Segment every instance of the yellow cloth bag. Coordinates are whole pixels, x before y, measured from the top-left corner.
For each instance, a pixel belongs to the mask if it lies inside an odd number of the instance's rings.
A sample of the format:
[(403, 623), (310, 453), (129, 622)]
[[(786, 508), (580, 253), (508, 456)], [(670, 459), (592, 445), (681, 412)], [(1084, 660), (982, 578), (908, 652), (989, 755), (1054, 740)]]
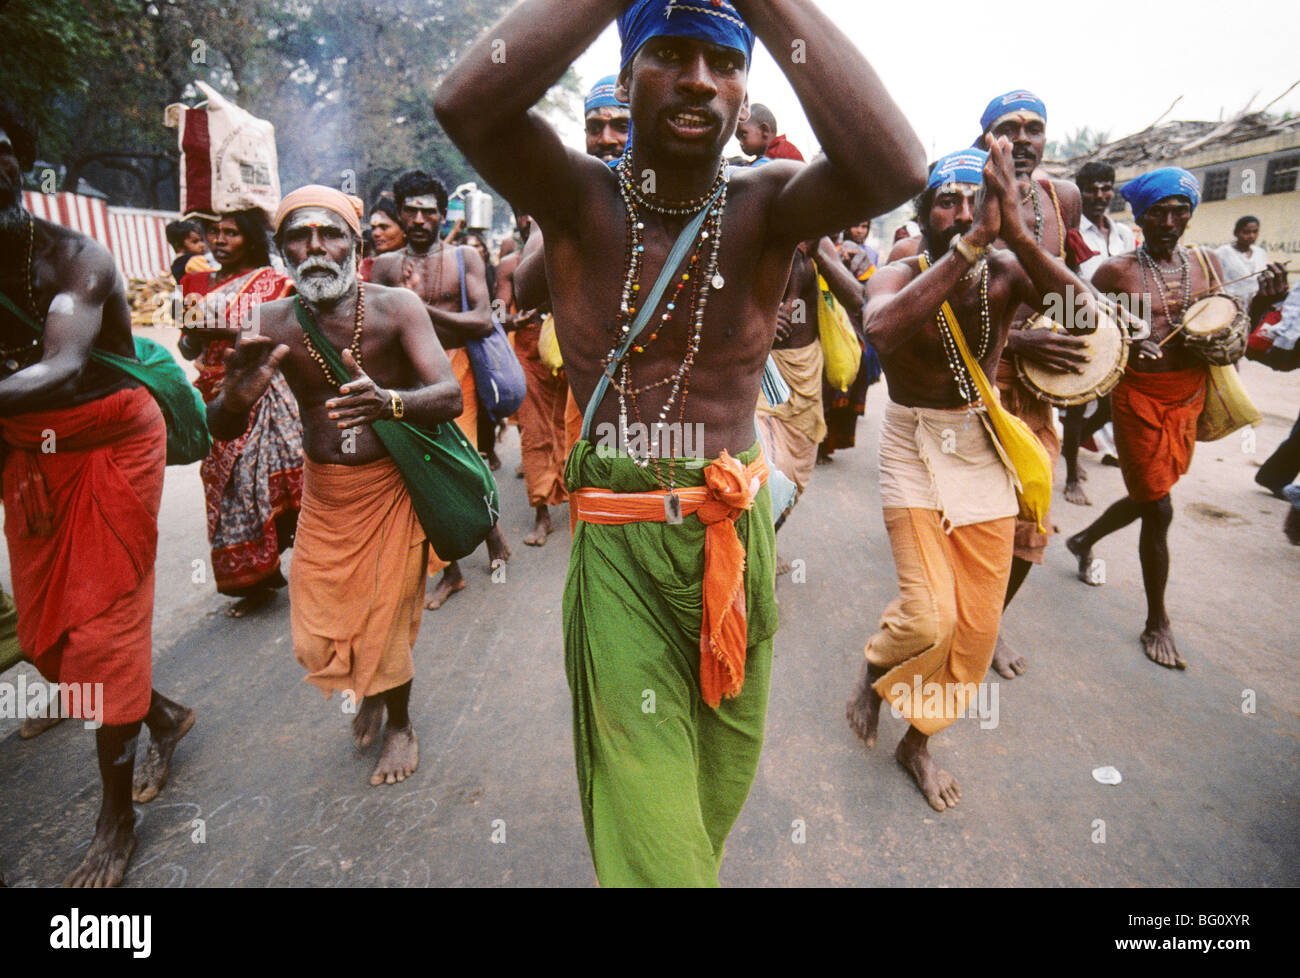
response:
[(557, 374), (564, 367), (556, 333), (556, 329), (553, 315), (547, 314), (544, 318), (539, 334), (537, 347), (539, 359), (553, 374)]
[[(1196, 439), (1200, 441), (1216, 441), (1248, 425), (1257, 426), (1262, 422), (1262, 415), (1250, 399), (1241, 382), (1236, 367), (1209, 364), (1207, 390), (1203, 409), (1198, 419)], [(1207, 260), (1200, 246), (1194, 246), (1191, 250), (1201, 267), (1206, 280), (1221, 289), (1221, 280)]]
[(818, 275), (820, 298), (818, 305), (818, 321), (819, 337), (824, 357), (824, 375), (831, 387), (842, 392), (848, 391), (856, 378), (861, 363), (863, 350), (846, 312), (830, 293), (829, 288), (824, 278)]
[[(974, 360), (950, 304), (945, 301), (942, 306), (943, 318), (986, 407), (991, 425), (1002, 454), (1010, 464), (1017, 484), (1017, 499), (1020, 507), (1019, 518), (1035, 522), (1039, 532), (1045, 532), (1043, 521), (1050, 506), (1053, 476), (1051, 459), (1043, 445), (1024, 422), (1004, 409), (983, 370)], [(922, 272), (930, 266), (923, 254), (920, 259)]]
[(1216, 441), (1246, 426), (1258, 426), (1262, 420), (1262, 414), (1252, 402), (1240, 380), (1237, 370), (1232, 366), (1209, 365), (1206, 396), (1203, 409), (1198, 419), (1196, 439), (1200, 441)]

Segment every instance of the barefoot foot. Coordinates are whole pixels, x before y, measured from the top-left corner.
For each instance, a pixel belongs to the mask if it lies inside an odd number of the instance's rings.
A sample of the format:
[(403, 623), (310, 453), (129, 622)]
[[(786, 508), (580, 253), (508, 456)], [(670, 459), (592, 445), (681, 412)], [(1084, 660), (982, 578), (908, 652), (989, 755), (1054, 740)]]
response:
[(352, 723), (352, 735), (356, 746), (360, 749), (368, 747), (374, 742), (382, 729), (385, 711), (385, 700), (379, 696), (368, 696), (363, 699), (357, 714)]
[(1092, 586), (1101, 586), (1105, 582), (1104, 562), (1092, 555), (1091, 548), (1086, 542), (1084, 534), (1080, 533), (1068, 538), (1065, 542), (1066, 549), (1076, 556), (1078, 562), (1077, 575), (1080, 580)]
[(925, 746), (911, 745), (905, 737), (896, 750), (896, 759), (912, 776), (921, 792), (932, 807), (941, 812), (956, 806), (960, 798), (960, 788), (950, 773), (936, 765)]
[(545, 545), (547, 538), (553, 531), (553, 526), (550, 519), (549, 513), (544, 510), (537, 515), (534, 528), (529, 534), (525, 536), (523, 541), (525, 545), (539, 547)]
[(23, 720), (19, 733), (20, 739), (26, 740), (31, 739), (49, 730), (63, 721), (64, 717), (29, 717)]
[(1027, 667), (1027, 660), (1021, 655), (1011, 650), (999, 635), (997, 641), (991, 666), (998, 674), (1007, 679), (1012, 679), (1024, 673)]
[(425, 605), (426, 610), (437, 610), (448, 600), (450, 596), (464, 589), (467, 583), (459, 573), (450, 579), (448, 574), (445, 570), (443, 575), (435, 586)]
[(418, 765), (418, 742), (412, 726), (394, 730), (390, 723), (384, 730), (382, 755), (370, 779), (371, 786), (401, 782), (414, 773)]
[(107, 819), (101, 816), (95, 835), (81, 863), (64, 880), (63, 887), (86, 888), (99, 888), (116, 887), (120, 885), (136, 845), (134, 830), (134, 812), (129, 812), (124, 817)]
[(1076, 505), (1080, 505), (1085, 506), (1092, 505), (1086, 494), (1083, 490), (1080, 484), (1080, 479), (1073, 481), (1067, 481), (1064, 490), (1064, 497), (1066, 501)]
[(229, 606), (226, 611), (227, 616), (231, 618), (243, 618), (272, 601), (277, 593), (274, 589), (267, 589), (254, 592), (236, 601)]
[(186, 710), (179, 718), (165, 726), (150, 726), (150, 744), (143, 763), (139, 766), (134, 775), (132, 789), (133, 800), (139, 803), (147, 803), (156, 797), (168, 779), (171, 760), (175, 749), (180, 740), (193, 726), (196, 718), (193, 710)]
[(853, 732), (870, 748), (876, 744), (879, 713), (882, 700), (872, 687), (873, 678), (868, 664), (864, 663), (860, 677), (846, 706), (846, 718)]
[(1177, 651), (1170, 624), (1167, 622), (1155, 627), (1148, 625), (1141, 635), (1141, 642), (1146, 656), (1154, 662), (1168, 668), (1186, 669), (1187, 663)]
[(494, 570), (509, 560), (511, 556), (511, 550), (498, 523), (493, 528), (486, 540), (491, 569)]

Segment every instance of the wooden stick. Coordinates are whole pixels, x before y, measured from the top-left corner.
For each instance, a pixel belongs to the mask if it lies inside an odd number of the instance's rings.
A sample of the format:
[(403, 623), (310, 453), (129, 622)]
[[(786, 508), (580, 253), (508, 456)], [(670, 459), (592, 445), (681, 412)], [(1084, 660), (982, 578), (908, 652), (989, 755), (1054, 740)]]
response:
[[(1229, 281), (1208, 286), (1203, 296), (1198, 292), (1193, 295), (1202, 298), (1221, 293), (1225, 286), (1264, 274), (1260, 271), (1247, 274)], [(1185, 319), (1157, 344), (1162, 347), (1189, 323), (1193, 319), (1205, 309), (1203, 308)], [(1289, 265), (1289, 259), (1281, 263), (1284, 267)]]

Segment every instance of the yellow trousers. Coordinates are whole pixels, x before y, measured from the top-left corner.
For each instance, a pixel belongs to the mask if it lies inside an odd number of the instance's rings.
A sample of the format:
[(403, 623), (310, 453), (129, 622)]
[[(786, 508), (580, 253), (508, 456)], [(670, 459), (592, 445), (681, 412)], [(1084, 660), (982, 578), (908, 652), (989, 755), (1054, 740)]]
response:
[(897, 568), (900, 594), (883, 613), (878, 631), (867, 644), (865, 654), (870, 665), (888, 670), (873, 687), (923, 734), (932, 735), (962, 716), (992, 661), (1011, 564), (1016, 520), (1010, 516), (943, 531), (938, 510), (886, 507), (884, 517)]

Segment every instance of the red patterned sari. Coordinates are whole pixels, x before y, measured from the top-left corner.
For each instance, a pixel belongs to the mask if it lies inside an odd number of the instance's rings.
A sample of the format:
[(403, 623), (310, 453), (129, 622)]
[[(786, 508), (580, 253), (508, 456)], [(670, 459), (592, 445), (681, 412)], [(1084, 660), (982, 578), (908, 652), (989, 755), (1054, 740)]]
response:
[[(303, 468), (302, 426), (295, 399), (280, 372), (251, 412), (247, 431), (232, 441), (214, 440), (211, 454), (201, 463), (200, 472), (205, 492), (207, 527), (218, 592), (237, 597), (268, 587), (281, 588), (287, 584), (280, 570), (280, 553), (291, 545), (301, 503)], [(201, 296), (210, 321), (230, 329), (244, 329), (252, 306), (292, 294), (292, 283), (286, 276), (267, 266), (232, 278), (220, 279), (220, 272), (185, 275), (180, 285), (185, 296)], [(208, 403), (219, 393), (224, 375), (223, 353), (234, 345), (229, 340), (211, 340), (194, 363), (200, 373), (194, 384)]]

